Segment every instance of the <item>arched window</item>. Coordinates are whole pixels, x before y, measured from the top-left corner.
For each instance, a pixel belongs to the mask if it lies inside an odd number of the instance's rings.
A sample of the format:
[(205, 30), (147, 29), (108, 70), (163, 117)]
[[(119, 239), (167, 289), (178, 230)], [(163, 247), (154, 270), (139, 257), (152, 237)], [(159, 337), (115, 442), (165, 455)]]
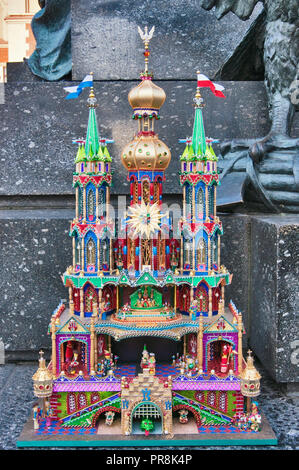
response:
[(195, 397), (196, 395), (196, 398), (199, 402), (204, 403), (205, 401), (205, 396), (204, 391), (197, 391)]
[(84, 295), (85, 301), (85, 311), (88, 312), (92, 312), (93, 310), (93, 303), (96, 303), (97, 301), (97, 296), (95, 291), (92, 286), (88, 286), (85, 292), (85, 297)]
[(87, 197), (87, 216), (88, 220), (93, 220), (95, 216), (95, 198), (93, 190), (91, 188), (88, 190)]
[(144, 180), (142, 184), (142, 198), (145, 204), (148, 204), (150, 201), (150, 185), (148, 180)]
[(202, 265), (207, 263), (207, 256), (206, 243), (203, 237), (201, 237), (198, 242), (197, 249), (197, 265)]
[(69, 393), (67, 397), (67, 404), (68, 412), (69, 414), (74, 412), (75, 410), (76, 412), (76, 401), (75, 394), (73, 393)]
[(90, 238), (87, 243), (86, 247), (87, 251), (86, 256), (87, 261), (87, 265), (95, 265), (96, 261), (96, 249), (94, 240), (90, 237)]
[(78, 202), (79, 206), (79, 218), (82, 218), (83, 216), (83, 190), (80, 186), (79, 188), (79, 192), (78, 196), (79, 198)]
[(216, 407), (216, 393), (214, 391), (210, 391), (208, 394), (207, 400), (207, 404), (212, 407)]
[(198, 287), (196, 291), (196, 299), (198, 303), (198, 311), (203, 312), (207, 312), (208, 310), (208, 295), (207, 291), (204, 286), (202, 286), (202, 285)]
[(78, 408), (81, 409), (86, 407), (87, 405), (87, 401), (85, 393), (81, 392), (80, 392), (78, 396)]
[(197, 194), (197, 216), (199, 219), (203, 219), (204, 217), (204, 192), (202, 188), (199, 188)]
[(212, 264), (218, 265), (218, 238), (216, 234), (212, 240), (211, 249), (211, 256)]
[(93, 392), (91, 395), (91, 403), (94, 403), (100, 400), (100, 397), (98, 392)]
[(99, 209), (98, 214), (99, 212), (99, 217), (101, 217), (105, 215), (104, 213), (105, 211), (106, 193), (105, 187), (102, 187), (98, 189), (99, 193)]
[(192, 219), (193, 207), (193, 200), (192, 196), (193, 188), (191, 185), (187, 184), (186, 185), (186, 216), (187, 220), (191, 220)]
[(227, 410), (227, 394), (224, 392), (219, 392), (218, 403), (218, 407), (222, 412), (226, 412)]
[(76, 235), (75, 240), (75, 265), (80, 265), (81, 263), (81, 247), (80, 240)]

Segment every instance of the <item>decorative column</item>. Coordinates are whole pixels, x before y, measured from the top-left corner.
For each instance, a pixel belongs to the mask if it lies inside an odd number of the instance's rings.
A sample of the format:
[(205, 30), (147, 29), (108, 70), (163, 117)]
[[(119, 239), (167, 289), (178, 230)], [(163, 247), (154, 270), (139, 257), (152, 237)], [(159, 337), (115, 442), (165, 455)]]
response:
[(175, 283), (174, 285), (174, 311), (176, 314), (177, 299), (177, 287)]
[(221, 286), (221, 295), (223, 307), (224, 310), (225, 300), (225, 287), (223, 283)]
[(217, 211), (216, 200), (216, 184), (214, 187), (214, 206), (213, 211), (214, 209), (214, 213), (213, 216), (214, 214), (214, 219), (215, 219)]
[(195, 215), (195, 188), (196, 187), (192, 186), (192, 213), (191, 218), (192, 216), (192, 221), (194, 224), (196, 220)]
[(84, 186), (83, 189), (83, 218), (82, 223), (86, 223), (86, 186)]
[(80, 317), (83, 318), (84, 318), (84, 297), (83, 288), (80, 288)]
[[(194, 293), (193, 286), (191, 286), (190, 291), (190, 306), (193, 302), (194, 298)], [(191, 318), (192, 314), (191, 309), (189, 309), (189, 315)]]
[(199, 329), (197, 337), (197, 354), (198, 366), (198, 370), (203, 370), (203, 317), (201, 314), (199, 317)]
[(113, 252), (112, 247), (112, 238), (110, 238), (109, 249), (109, 262), (110, 274), (112, 273), (113, 267), (113, 260), (112, 256)]
[(101, 287), (98, 291), (98, 301), (99, 307), (100, 319), (102, 319), (102, 289)]
[(118, 312), (119, 308), (119, 287), (117, 284), (116, 289), (116, 313)]
[(56, 330), (55, 319), (56, 318), (52, 317), (51, 322), (51, 329), (52, 349), (52, 371), (53, 379), (55, 379), (57, 375), (56, 373), (57, 367), (56, 348)]
[(183, 188), (183, 221), (186, 221), (186, 186), (184, 183)]
[(80, 268), (81, 268), (80, 270), (83, 275), (84, 272), (84, 266), (85, 262), (84, 253), (84, 238), (82, 238), (81, 243), (81, 263)]
[(195, 263), (195, 235), (193, 238), (193, 246), (192, 250), (193, 248), (192, 261), (192, 268), (195, 272), (196, 268)]
[(209, 194), (208, 187), (206, 184), (205, 189), (205, 203), (206, 211), (206, 215), (205, 219), (207, 223), (209, 219)]
[(99, 188), (100, 187), (96, 186), (96, 223), (100, 222), (99, 221)]
[(73, 266), (73, 272), (76, 265), (76, 240), (74, 236), (72, 239), (72, 250), (73, 264), (72, 262)]
[(213, 288), (209, 287), (208, 295), (209, 299), (209, 305), (208, 316), (211, 317), (212, 317), (212, 289)]
[(76, 186), (76, 191), (75, 195), (76, 193), (75, 209), (76, 212), (74, 213), (76, 214), (75, 217), (78, 222), (79, 218), (79, 188), (80, 187)]
[(69, 301), (70, 311), (70, 315), (73, 315), (74, 314), (74, 310), (73, 293), (73, 287), (71, 286), (69, 286)]
[(90, 345), (90, 371), (91, 373), (95, 372), (94, 366), (95, 362), (95, 325), (96, 309), (96, 305), (97, 304), (93, 303), (93, 314), (91, 318), (90, 329), (91, 334), (90, 337), (91, 342)]
[(218, 261), (217, 259), (218, 271), (220, 268), (220, 255), (221, 241), (219, 233), (218, 236), (218, 240), (217, 238), (218, 248)]
[(209, 235), (208, 237), (208, 273), (211, 269), (211, 255), (212, 257), (211, 248), (211, 240)]
[(180, 257), (180, 269), (182, 275), (183, 272), (183, 253), (184, 247), (183, 240), (183, 236), (181, 236), (181, 242)]

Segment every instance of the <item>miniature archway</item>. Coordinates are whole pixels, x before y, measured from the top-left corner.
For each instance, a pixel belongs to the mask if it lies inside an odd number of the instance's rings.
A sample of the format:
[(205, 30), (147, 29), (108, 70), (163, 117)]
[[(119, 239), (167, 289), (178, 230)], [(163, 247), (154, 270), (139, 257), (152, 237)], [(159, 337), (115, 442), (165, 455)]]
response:
[(86, 284), (84, 288), (84, 311), (88, 313), (92, 313), (93, 311), (93, 303), (97, 303), (97, 294), (94, 288), (90, 284)]
[(92, 427), (96, 427), (96, 426), (98, 419), (101, 415), (102, 414), (109, 411), (121, 414), (121, 410), (122, 409), (111, 406), (107, 406), (98, 410), (94, 415), (92, 421)]
[(207, 313), (208, 311), (208, 303), (209, 305), (208, 296), (208, 287), (204, 282), (200, 283), (196, 289), (195, 293), (195, 297), (197, 301), (197, 308), (199, 312), (203, 313)]
[(181, 409), (185, 409), (191, 412), (193, 415), (195, 419), (196, 423), (198, 427), (201, 425), (201, 420), (200, 413), (195, 410), (189, 405), (179, 404), (180, 405), (175, 405), (173, 408), (173, 413)]
[(133, 427), (134, 419), (137, 420), (144, 418), (152, 418), (157, 421), (161, 420), (161, 435), (163, 432), (163, 413), (159, 405), (156, 404), (155, 401), (145, 401), (147, 402), (142, 401), (133, 407), (130, 417), (130, 424), (131, 432), (133, 431)]
[[(232, 352), (234, 347), (234, 342), (224, 338), (220, 339), (218, 338), (213, 338), (206, 343), (205, 360), (207, 370), (214, 370), (216, 374), (225, 375), (228, 373), (231, 368), (234, 370), (236, 369), (236, 359), (235, 354), (231, 353), (227, 361), (225, 361), (226, 355), (229, 351), (224, 351), (224, 347), (228, 346)], [(225, 363), (226, 365), (226, 369), (224, 372)]]

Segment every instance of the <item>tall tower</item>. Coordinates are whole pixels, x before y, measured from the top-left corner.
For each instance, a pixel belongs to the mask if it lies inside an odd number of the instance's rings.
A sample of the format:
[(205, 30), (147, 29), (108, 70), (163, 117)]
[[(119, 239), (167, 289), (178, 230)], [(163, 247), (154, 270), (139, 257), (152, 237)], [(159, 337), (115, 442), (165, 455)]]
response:
[[(99, 273), (110, 273), (112, 269), (112, 243), (113, 225), (110, 220), (109, 215), (110, 187), (112, 182), (111, 157), (107, 148), (107, 143), (113, 142), (99, 136), (96, 114), (97, 101), (95, 97), (92, 86), (88, 100), (89, 114), (86, 139), (76, 139), (73, 143), (78, 143), (78, 150), (75, 160), (76, 170), (73, 177), (73, 185), (76, 191), (76, 215), (71, 225), (70, 234), (73, 240), (73, 264), (68, 270), (68, 276), (65, 284), (69, 286), (70, 312), (82, 317), (92, 316), (93, 304), (99, 305), (99, 293), (95, 280)], [(80, 277), (80, 283), (77, 282)]]
[(186, 146), (180, 158), (181, 163), (180, 182), (183, 188), (183, 214), (181, 222), (181, 243), (180, 274), (186, 276), (190, 276), (197, 281), (190, 290), (190, 299), (180, 296), (178, 300), (180, 309), (184, 312), (188, 310), (191, 304), (195, 299), (197, 312), (205, 316), (212, 316), (223, 312), (224, 306), (224, 285), (230, 282), (231, 277), (220, 262), (220, 238), (223, 232), (221, 222), (216, 214), (216, 191), (219, 180), (217, 168), (217, 158), (212, 146), (214, 139), (206, 138), (202, 111), (204, 104), (198, 86), (194, 99), (194, 120), (192, 137), (182, 140)]
[(168, 269), (171, 265), (169, 231), (168, 218), (161, 213), (162, 199), (162, 184), (165, 179), (165, 171), (171, 160), (170, 150), (164, 142), (158, 138), (154, 125), (160, 118), (159, 112), (166, 98), (165, 91), (153, 83), (153, 75), (148, 70), (148, 59), (150, 54), (148, 46), (152, 31), (148, 33), (146, 28), (145, 33), (140, 32), (145, 46), (145, 68), (140, 77), (141, 83), (130, 91), (128, 98), (130, 104), (133, 109), (133, 118), (138, 124), (138, 130), (132, 141), (125, 146), (121, 155), (122, 164), (128, 171), (128, 180), (130, 184), (130, 207), (128, 211), (128, 229), (131, 234), (128, 239), (126, 266), (128, 270), (139, 272), (146, 266), (152, 270), (155, 275)]

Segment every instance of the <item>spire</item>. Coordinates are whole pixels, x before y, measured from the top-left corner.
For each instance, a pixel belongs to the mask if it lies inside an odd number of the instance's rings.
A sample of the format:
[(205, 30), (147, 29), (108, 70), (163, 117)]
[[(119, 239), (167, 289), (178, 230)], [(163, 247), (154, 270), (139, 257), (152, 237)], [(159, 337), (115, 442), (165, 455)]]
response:
[(199, 155), (205, 155), (206, 151), (206, 140), (203, 120), (202, 109), (204, 105), (203, 100), (200, 93), (200, 89), (198, 86), (197, 88), (194, 100), (195, 105), (195, 111), (193, 131), (192, 138), (192, 146), (194, 151), (194, 155), (198, 156)]
[(146, 25), (144, 32), (142, 30), (138, 25), (138, 31), (141, 38), (144, 44), (145, 50), (144, 49), (145, 67), (144, 72), (142, 72), (141, 77), (152, 77), (152, 74), (149, 73), (148, 68), (149, 55), (150, 55), (149, 47), (149, 43), (152, 37), (155, 30), (155, 29), (154, 25), (151, 30), (148, 33), (148, 28)]
[(95, 98), (94, 91), (93, 87), (91, 87), (89, 97), (88, 99), (89, 115), (85, 147), (85, 153), (88, 159), (97, 154), (99, 149), (99, 136), (97, 122), (95, 109), (97, 106), (97, 99)]

